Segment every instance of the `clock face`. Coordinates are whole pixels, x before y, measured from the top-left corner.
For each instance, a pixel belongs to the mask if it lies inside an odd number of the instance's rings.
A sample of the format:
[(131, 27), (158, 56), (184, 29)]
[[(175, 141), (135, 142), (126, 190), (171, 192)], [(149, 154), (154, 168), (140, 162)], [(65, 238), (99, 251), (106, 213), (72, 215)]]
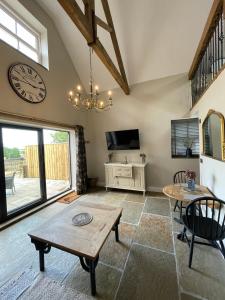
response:
[(10, 67), (8, 71), (8, 75), (9, 81), (12, 87), (19, 97), (28, 102), (33, 104), (42, 102), (45, 99), (46, 95), (46, 88), (43, 80), (39, 74), (31, 67), (25, 64), (19, 63), (18, 64), (14, 64)]

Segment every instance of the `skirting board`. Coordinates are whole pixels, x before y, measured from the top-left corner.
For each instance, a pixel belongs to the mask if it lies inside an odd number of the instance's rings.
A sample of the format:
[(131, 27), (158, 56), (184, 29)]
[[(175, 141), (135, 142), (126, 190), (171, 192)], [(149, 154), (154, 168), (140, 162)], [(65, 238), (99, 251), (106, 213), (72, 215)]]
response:
[[(149, 186), (148, 188), (147, 186), (147, 191), (158, 192), (162, 192), (163, 188), (161, 187), (157, 187)], [(105, 182), (101, 181), (98, 181), (97, 184), (97, 186), (101, 187), (105, 187)]]

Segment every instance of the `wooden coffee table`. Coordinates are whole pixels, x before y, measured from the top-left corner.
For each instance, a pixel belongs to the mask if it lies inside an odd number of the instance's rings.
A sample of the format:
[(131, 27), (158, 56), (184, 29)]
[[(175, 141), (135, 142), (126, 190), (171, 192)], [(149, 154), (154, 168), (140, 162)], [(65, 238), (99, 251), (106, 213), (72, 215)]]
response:
[[(73, 254), (79, 257), (82, 268), (86, 271), (90, 273), (91, 289), (92, 295), (96, 295), (96, 290), (95, 269), (97, 265), (99, 257), (99, 253), (112, 229), (115, 233), (116, 241), (119, 242), (119, 236), (118, 227), (122, 213), (122, 208), (98, 204), (83, 202), (76, 202), (70, 205), (61, 212), (36, 229), (27, 234), (31, 237), (31, 242), (35, 244), (36, 249), (39, 253), (40, 271), (44, 271), (44, 254), (50, 253), (51, 247), (54, 247), (66, 252)], [(89, 224), (82, 226), (74, 226), (72, 222), (74, 215), (85, 212), (93, 215), (93, 220)]]

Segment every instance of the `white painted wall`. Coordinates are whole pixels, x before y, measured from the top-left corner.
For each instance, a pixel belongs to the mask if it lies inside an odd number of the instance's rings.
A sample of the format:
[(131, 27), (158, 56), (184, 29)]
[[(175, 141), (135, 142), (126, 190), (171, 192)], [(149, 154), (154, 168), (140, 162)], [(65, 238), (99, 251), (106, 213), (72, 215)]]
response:
[[(198, 116), (203, 122), (209, 110), (212, 109), (217, 111), (221, 113), (225, 116), (225, 71), (223, 71), (205, 93), (200, 100), (192, 110), (191, 113), (192, 116)], [(209, 187), (216, 196), (224, 200), (225, 200), (225, 162), (220, 161), (201, 155), (203, 161), (200, 165), (201, 181), (202, 184)], [(200, 129), (200, 144), (202, 150), (202, 132)]]
[(128, 161), (141, 161), (139, 154), (143, 151), (147, 156), (147, 160), (149, 164), (147, 168), (147, 185), (153, 190), (159, 190), (165, 185), (172, 183), (173, 174), (178, 170), (190, 168), (195, 170), (198, 174), (199, 170), (199, 163), (198, 159), (171, 159), (171, 120), (184, 117), (189, 110), (189, 103), (190, 87), (186, 75), (178, 75), (156, 80), (142, 83), (131, 86), (131, 93), (128, 97), (119, 89), (113, 90), (113, 107), (110, 111), (99, 113), (90, 113), (88, 117), (88, 127), (87, 136), (91, 143), (87, 145), (88, 165), (88, 170), (89, 176), (98, 176), (100, 184), (104, 184), (104, 164), (108, 159), (108, 153), (106, 145), (105, 132), (109, 131), (138, 128), (140, 133), (140, 139), (141, 147), (140, 151), (113, 151), (116, 155), (115, 160), (124, 160), (126, 154)]
[[(54, 24), (47, 14), (39, 7), (35, 1), (25, 0), (20, 0), (20, 3), (26, 7), (47, 29), (48, 33), (49, 68), (48, 70), (32, 61), (21, 53), (11, 47), (0, 40), (0, 111), (5, 111), (11, 113), (24, 115), (29, 117), (33, 117), (41, 119), (74, 125), (79, 124), (85, 127), (87, 126), (87, 117), (86, 113), (75, 112), (71, 105), (67, 100), (67, 92), (73, 87), (80, 83), (79, 77), (63, 44)], [(26, 102), (19, 98), (12, 89), (8, 81), (7, 73), (10, 65), (17, 62), (21, 62), (32, 66), (41, 75), (45, 82), (47, 90), (47, 97), (42, 103), (34, 105)], [(76, 168), (75, 163), (74, 136), (71, 136), (71, 147), (73, 155), (71, 160), (72, 180), (73, 187), (75, 185), (75, 180), (76, 176), (75, 172)]]
[[(73, 125), (77, 124), (86, 125), (86, 114), (75, 112), (72, 108), (70, 103), (68, 103), (66, 95), (68, 90), (75, 86), (80, 80), (74, 68), (70, 58), (52, 21), (46, 13), (37, 5), (35, 1), (24, 0), (20, 0), (20, 3), (24, 5), (48, 30), (49, 62), (49, 71), (40, 65), (37, 64), (19, 52), (0, 40), (0, 109), (8, 112), (44, 119), (51, 121), (56, 121)], [(42, 103), (34, 105), (26, 102), (19, 98), (12, 89), (9, 84), (7, 74), (8, 69), (11, 63), (21, 62), (31, 65), (44, 79), (47, 89), (47, 97)]]

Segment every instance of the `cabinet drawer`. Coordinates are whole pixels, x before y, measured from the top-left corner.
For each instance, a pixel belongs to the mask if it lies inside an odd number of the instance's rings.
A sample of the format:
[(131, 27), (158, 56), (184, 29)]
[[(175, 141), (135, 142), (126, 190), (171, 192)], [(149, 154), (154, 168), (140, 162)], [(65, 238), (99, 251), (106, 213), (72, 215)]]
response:
[(114, 176), (117, 177), (132, 177), (132, 167), (115, 167), (114, 170)]

